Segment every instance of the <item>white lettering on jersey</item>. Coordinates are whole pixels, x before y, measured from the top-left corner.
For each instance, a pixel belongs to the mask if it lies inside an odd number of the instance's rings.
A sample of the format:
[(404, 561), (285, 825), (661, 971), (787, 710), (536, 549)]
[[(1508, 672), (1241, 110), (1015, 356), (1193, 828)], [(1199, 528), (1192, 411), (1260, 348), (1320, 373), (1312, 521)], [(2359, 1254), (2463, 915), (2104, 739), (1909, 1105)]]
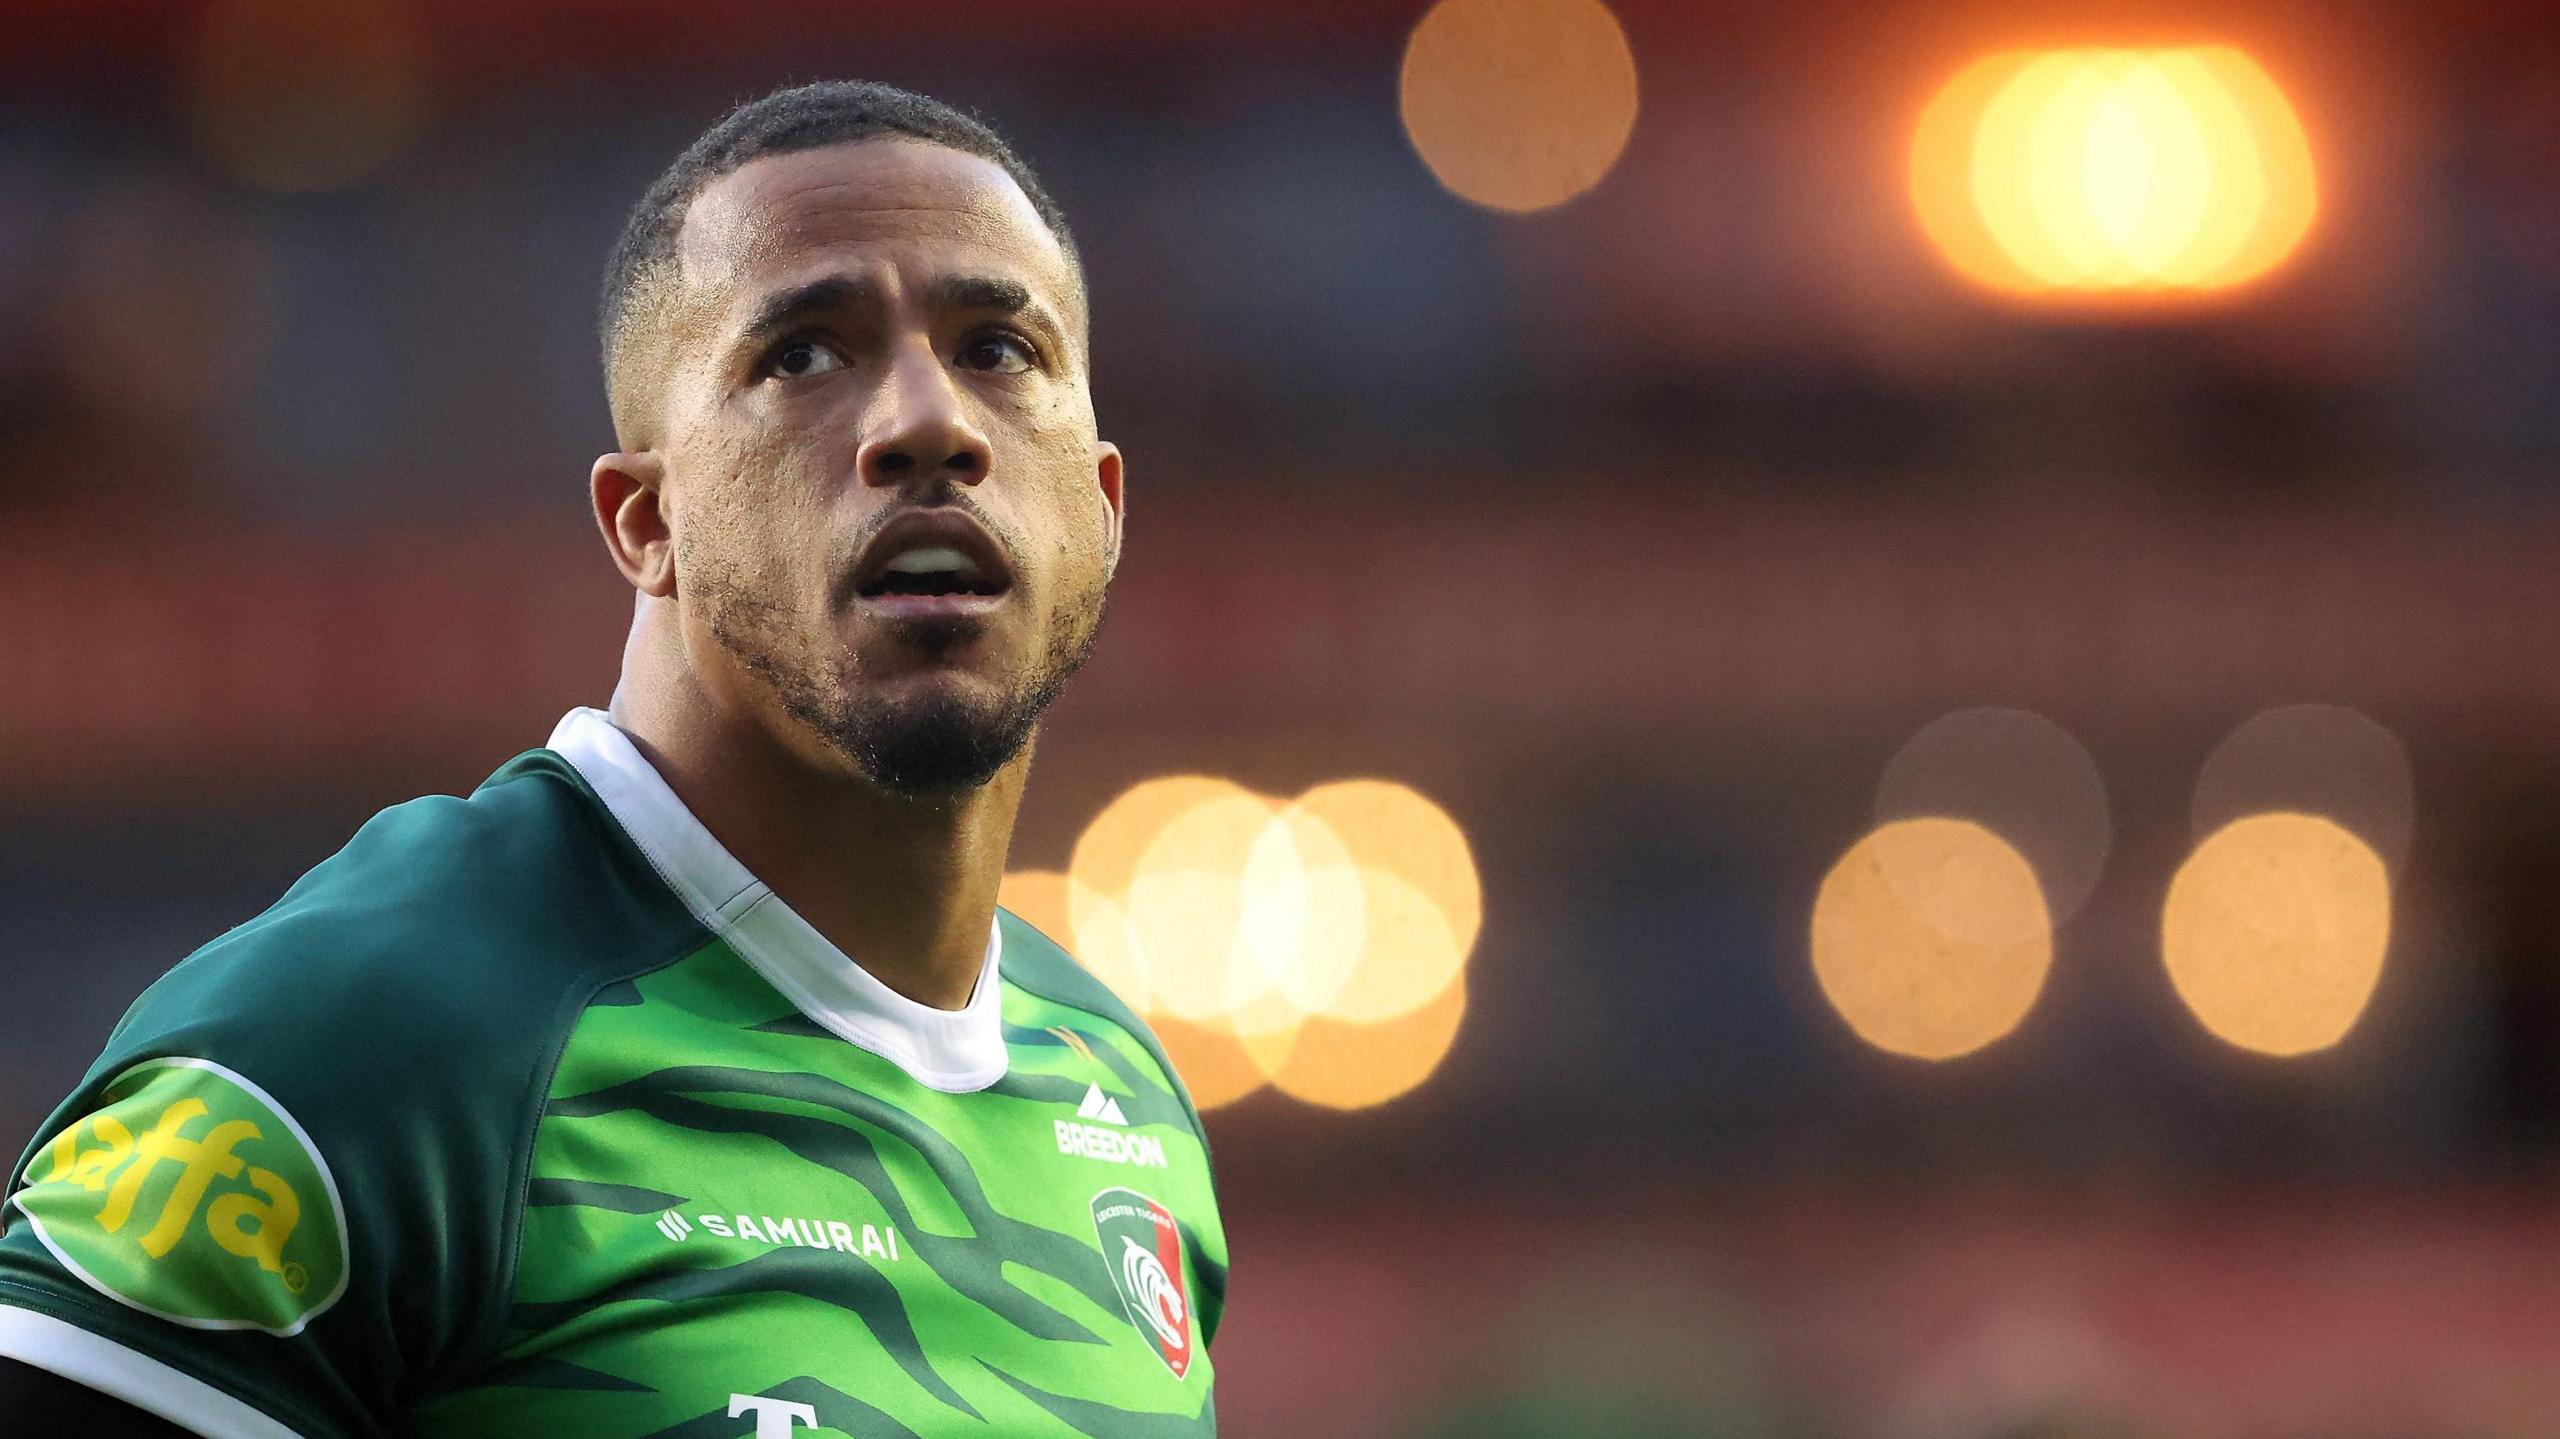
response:
[(814, 1406), (772, 1398), (732, 1393), (727, 1417), (734, 1418), (752, 1414), (756, 1421), (756, 1439), (789, 1439), (793, 1430), (801, 1425), (816, 1428), (819, 1422)]
[(1161, 1139), (1151, 1135), (1134, 1135), (1074, 1120), (1061, 1119), (1054, 1122), (1058, 1151), (1062, 1154), (1139, 1167), (1166, 1168), (1170, 1165)]
[(815, 1248), (895, 1262), (902, 1258), (901, 1242), (894, 1226), (807, 1218), (789, 1218), (767, 1215), (701, 1213), (687, 1216), (670, 1211), (659, 1217), (655, 1227), (670, 1240), (681, 1241), (696, 1230), (718, 1238), (749, 1241), (777, 1247), (788, 1246)]

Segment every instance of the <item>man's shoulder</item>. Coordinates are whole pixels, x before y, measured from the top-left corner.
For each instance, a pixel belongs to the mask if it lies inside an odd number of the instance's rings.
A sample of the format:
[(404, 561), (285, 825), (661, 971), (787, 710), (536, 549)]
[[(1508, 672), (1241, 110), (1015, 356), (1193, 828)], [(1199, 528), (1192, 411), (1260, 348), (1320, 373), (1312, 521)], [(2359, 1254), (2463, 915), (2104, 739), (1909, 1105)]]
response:
[(489, 939), (516, 933), (611, 946), (642, 932), (687, 927), (693, 919), (565, 759), (545, 749), (514, 758), (468, 796), (432, 795), (394, 806), (370, 819), (342, 849), (309, 871), (271, 909), (244, 927), (312, 925), (342, 929), (383, 944), (449, 949), (455, 935)]
[(497, 1038), (573, 1018), (577, 1000), (608, 982), (676, 958), (702, 942), (701, 927), (558, 754), (534, 750), (511, 761), (469, 796), (432, 795), (383, 810), (267, 910), (203, 946), (147, 990), (119, 1028), (115, 1047), (184, 1052), (188, 1033), (224, 1024), (365, 1039), (392, 1052)]
[(1004, 980), (1044, 999), (1074, 1007), (1136, 1033), (1146, 1030), (1143, 1022), (1118, 995), (1071, 956), (1065, 948), (1011, 911), (998, 909), (998, 921), (1001, 938), (1001, 970)]
[[(259, 1378), (340, 1363), (370, 1388), (267, 1395), (258, 1409), (383, 1413), (397, 1398), (388, 1383), (461, 1372), (500, 1342), (532, 1142), (551, 1071), (578, 1016), (611, 984), (681, 958), (703, 938), (700, 929), (560, 756), (536, 750), (511, 762), (470, 796), (420, 799), (385, 810), (268, 909), (187, 957), (142, 994), (18, 1165), (11, 1205), (29, 1224), (0, 1224), (0, 1292), (145, 1355), (175, 1352), (164, 1318), (202, 1330), (186, 1346)], [(130, 1161), (116, 1191), (162, 1215), (141, 1251), (117, 1211), (99, 1209), (99, 1176)], [(184, 1164), (195, 1188), (151, 1189)]]

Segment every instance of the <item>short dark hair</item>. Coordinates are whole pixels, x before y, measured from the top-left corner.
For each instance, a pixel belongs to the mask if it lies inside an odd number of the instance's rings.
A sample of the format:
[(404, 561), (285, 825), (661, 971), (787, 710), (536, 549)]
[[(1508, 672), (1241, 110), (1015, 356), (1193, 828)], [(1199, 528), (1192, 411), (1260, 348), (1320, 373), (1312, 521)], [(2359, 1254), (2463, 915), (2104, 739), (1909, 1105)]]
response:
[(760, 158), (882, 138), (907, 138), (942, 146), (996, 163), (1020, 188), (1059, 243), (1076, 284), (1082, 285), (1081, 261), (1065, 217), (1029, 165), (987, 124), (942, 102), (876, 81), (823, 81), (781, 89), (736, 107), (697, 139), (655, 180), (633, 209), (613, 249), (605, 273), (597, 321), (609, 388), (613, 383), (616, 353), (637, 292), (652, 272), (673, 261), (677, 238), (692, 201), (716, 181)]

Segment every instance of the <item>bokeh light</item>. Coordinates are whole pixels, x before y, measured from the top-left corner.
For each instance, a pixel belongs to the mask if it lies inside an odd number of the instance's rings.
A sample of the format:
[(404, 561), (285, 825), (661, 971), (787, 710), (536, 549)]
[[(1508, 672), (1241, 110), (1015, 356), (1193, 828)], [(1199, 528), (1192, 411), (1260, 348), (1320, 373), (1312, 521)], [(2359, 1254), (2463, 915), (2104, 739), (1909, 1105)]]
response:
[(1361, 943), (1348, 962), (1336, 952), (1311, 951), (1302, 962), (1305, 979), (1290, 989), (1303, 1008), (1357, 1024), (1377, 1023), (1419, 1010), (1456, 982), (1481, 926), (1482, 896), (1472, 852), (1456, 822), (1430, 800), (1403, 785), (1365, 779), (1319, 786), (1300, 797), (1292, 810), (1337, 836), (1356, 866), (1363, 917)]
[(1820, 885), (1811, 925), (1812, 962), (1822, 992), (1855, 1033), (1880, 1049), (1921, 1059), (1949, 1059), (1978, 1050), (2012, 1031), (2035, 1004), (2052, 962), (2052, 929), (2042, 892), (2026, 859), (1991, 830), (1966, 820), (1933, 817), (1896, 820), (1874, 829), (1841, 857)]
[(2414, 830), (2415, 783), (2407, 748), (2393, 732), (2360, 711), (2342, 705), (2293, 704), (2263, 711), (2234, 729), (2215, 749), (2199, 771), (2193, 802), (2194, 836), (2199, 841), (2239, 819), (2258, 813), (2285, 811), (2322, 815), (2355, 833), (2396, 873), (2406, 861)]
[(406, 148), (423, 128), (430, 106), (426, 43), (417, 15), (396, 0), (222, 0), (204, 13), (189, 60), (191, 118), (200, 141), (213, 158), (239, 180), (263, 189), (290, 192), (329, 191), (361, 182)]
[[(1235, 1007), (1269, 997), (1302, 1015), (1322, 1012), (1378, 965), (1366, 964), (1372, 916), (1378, 913), (1367, 889), (1369, 877), (1332, 824), (1302, 800), (1279, 809), (1263, 823), (1243, 866), (1242, 982), (1229, 997)], [(1393, 932), (1381, 930), (1381, 953), (1392, 954), (1400, 947)]]
[(2100, 48), (1995, 54), (1957, 73), (1922, 111), (1910, 150), (1910, 193), (1924, 230), (1951, 265), (1976, 282), (2013, 294), (2153, 294), (2226, 290), (2258, 277), (2295, 252), (2319, 207), (2309, 143), (2293, 106), (2253, 58), (2230, 46), (2146, 50)]
[(1615, 164), (1632, 131), (1638, 105), (1636, 67), (1622, 27), (1601, 0), (1441, 0), (1420, 21), (1407, 44), (1401, 72), (1400, 101), (1404, 125), (1417, 152), (1444, 186), (1463, 199), (1496, 210), (1527, 213), (1558, 206), (1595, 186)]
[(1279, 807), (1261, 796), (1238, 790), (1200, 800), (1166, 821), (1141, 856), (1127, 891), (1128, 931), (1149, 981), (1153, 1009), (1198, 1023), (1226, 1015), (1260, 995), (1260, 968), (1247, 961), (1247, 911), (1252, 897), (1244, 881), (1247, 865)]
[(2172, 880), (2162, 924), (2163, 956), (2177, 993), (2208, 1031), (2239, 1047), (2276, 1056), (2299, 1055), (2333, 1046), (2350, 1032), (2375, 993), (2388, 945), (2391, 911), (2390, 883), (2382, 859), (2357, 835), (2324, 816), (2281, 812), (2248, 816), (2224, 826), (2199, 845)]
[(1448, 983), (1423, 1007), (1376, 1025), (1353, 1024), (1321, 1016), (1310, 1018), (1297, 1030), (1292, 1048), (1272, 1070), (1272, 1083), (1283, 1092), (1308, 1103), (1339, 1109), (1368, 1108), (1409, 1092), (1425, 1081), (1447, 1055), (1461, 1026), (1467, 1001), (1464, 983)]
[(1194, 1023), (1159, 1013), (1147, 1018), (1198, 1109), (1207, 1111), (1228, 1105), (1266, 1087), (1270, 1072), (1234, 1029), (1218, 1022)]
[(1120, 795), (1088, 825), (1075, 846), (1069, 867), (1068, 928), (1060, 937), (1083, 963), (1127, 1003), (1142, 1013), (1155, 1009), (1152, 987), (1128, 920), (1127, 898), (1141, 859), (1164, 825), (1194, 806), (1247, 792), (1225, 780), (1187, 775), (1149, 780)]
[(1948, 713), (1917, 732), (1889, 761), (1878, 789), (1875, 822), (1934, 816), (1957, 816), (1985, 825), (2028, 859), (2036, 872), (2053, 925), (2060, 925), (2078, 911), (2098, 883), (2112, 845), (2112, 820), (2104, 784), (2095, 760), (2076, 738), (2048, 718), (2019, 708), (1983, 707)]
[(1000, 882), (998, 904), (1062, 946), (1069, 944), (1068, 879), (1062, 872), (1041, 870), (1007, 872)]
[(1424, 1082), (1452, 1044), (1464, 1009), (1463, 968), (1482, 923), (1481, 887), (1465, 835), (1445, 811), (1409, 787), (1375, 779), (1321, 785), (1285, 804), (1212, 777), (1182, 776), (1140, 783), (1111, 803), (1086, 827), (1065, 875), (1030, 870), (1006, 876), (1004, 902), (1029, 921), (1056, 915), (1060, 939), (1153, 1025), (1203, 1109), (1236, 1100), (1270, 1082), (1312, 1103), (1348, 1109), (1384, 1102)]

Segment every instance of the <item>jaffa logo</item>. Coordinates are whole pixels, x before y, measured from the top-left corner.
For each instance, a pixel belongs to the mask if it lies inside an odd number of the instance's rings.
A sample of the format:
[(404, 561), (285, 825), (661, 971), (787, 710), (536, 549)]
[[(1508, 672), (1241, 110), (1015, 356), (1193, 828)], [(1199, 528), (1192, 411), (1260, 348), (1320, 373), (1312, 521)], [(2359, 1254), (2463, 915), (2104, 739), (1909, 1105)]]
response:
[(1104, 1259), (1130, 1320), (1177, 1379), (1186, 1376), (1193, 1357), (1191, 1312), (1185, 1287), (1181, 1236), (1177, 1221), (1162, 1204), (1133, 1190), (1117, 1188), (1103, 1190), (1092, 1200), (1092, 1212)]
[(137, 1063), (107, 1083), (96, 1108), (62, 1129), (35, 1154), (11, 1203), (29, 1218), (36, 1237), (69, 1272), (113, 1299), (176, 1324), (201, 1329), (256, 1329), (280, 1336), (294, 1336), (344, 1292), (349, 1274), (347, 1227), (334, 1180), (312, 1139), (269, 1093), (238, 1073), (208, 1060), (171, 1056)]

